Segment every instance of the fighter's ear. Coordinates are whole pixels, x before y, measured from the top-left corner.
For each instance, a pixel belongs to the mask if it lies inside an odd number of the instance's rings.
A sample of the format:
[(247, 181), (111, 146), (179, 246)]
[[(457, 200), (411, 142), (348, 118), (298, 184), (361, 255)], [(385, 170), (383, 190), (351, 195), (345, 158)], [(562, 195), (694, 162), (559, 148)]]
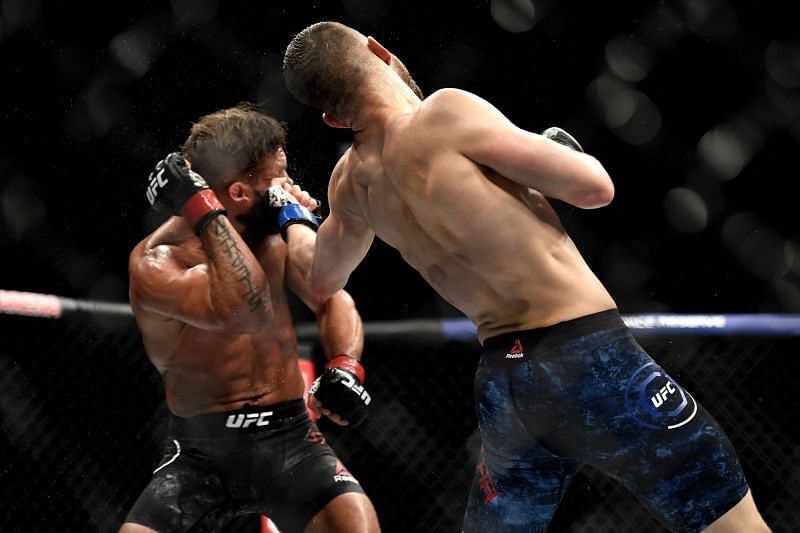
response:
[(348, 129), (351, 127), (346, 123), (332, 115), (323, 112), (322, 118), (325, 123), (329, 126), (336, 128), (344, 129)]
[(391, 63), (392, 54), (375, 39), (368, 35), (368, 42), (367, 42), (369, 50), (377, 56), (388, 65), (392, 64)]
[(246, 188), (244, 183), (238, 179), (228, 184), (225, 189), (225, 195), (235, 204), (245, 203), (248, 201)]

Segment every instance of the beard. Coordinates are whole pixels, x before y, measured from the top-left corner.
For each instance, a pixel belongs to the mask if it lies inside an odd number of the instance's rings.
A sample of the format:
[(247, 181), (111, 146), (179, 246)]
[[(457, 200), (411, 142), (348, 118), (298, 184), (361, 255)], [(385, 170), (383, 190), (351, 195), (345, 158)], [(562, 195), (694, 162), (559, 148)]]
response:
[(264, 191), (263, 193), (259, 193), (259, 198), (248, 211), (239, 215), (236, 220), (244, 226), (242, 235), (247, 241), (260, 239), (267, 236), (278, 234), (280, 230), (277, 224), (277, 208), (269, 206), (269, 201), (268, 192)]
[(391, 67), (410, 88), (414, 92), (416, 96), (422, 100), (424, 96), (421, 90), (415, 81), (411, 76), (407, 68), (397, 56), (392, 55)]

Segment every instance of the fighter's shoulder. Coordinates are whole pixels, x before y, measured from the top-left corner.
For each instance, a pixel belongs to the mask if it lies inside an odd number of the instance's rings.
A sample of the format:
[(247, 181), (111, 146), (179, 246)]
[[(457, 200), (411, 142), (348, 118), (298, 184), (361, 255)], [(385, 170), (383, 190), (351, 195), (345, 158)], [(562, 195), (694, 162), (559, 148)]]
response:
[(328, 186), (329, 190), (329, 193), (336, 193), (341, 194), (343, 190), (347, 188), (349, 183), (352, 179), (350, 175), (352, 171), (353, 164), (350, 160), (352, 148), (348, 148), (338, 160), (332, 170)]
[(355, 191), (357, 179), (356, 174), (360, 171), (357, 162), (353, 160), (353, 153), (352, 148), (348, 148), (337, 162), (331, 174), (328, 186), (328, 194), (331, 199), (331, 209), (343, 207), (351, 203), (355, 200)]
[(434, 116), (448, 114), (460, 114), (472, 108), (484, 106), (488, 103), (478, 96), (470, 92), (454, 88), (444, 88), (434, 92), (425, 99), (420, 106), (420, 116)]
[(172, 270), (176, 268), (188, 268), (198, 263), (198, 244), (190, 242), (193, 236), (180, 238), (177, 235), (163, 232), (162, 227), (150, 234), (139, 242), (132, 250), (129, 255), (129, 273), (132, 278), (146, 276), (157, 271)]

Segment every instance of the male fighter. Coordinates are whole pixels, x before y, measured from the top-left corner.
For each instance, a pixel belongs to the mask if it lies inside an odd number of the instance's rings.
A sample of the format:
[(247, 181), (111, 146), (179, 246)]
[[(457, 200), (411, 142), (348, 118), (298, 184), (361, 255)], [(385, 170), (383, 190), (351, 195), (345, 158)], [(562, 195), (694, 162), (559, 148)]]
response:
[(311, 408), (340, 424), (357, 423), (365, 417), (369, 396), (363, 388), (364, 371), (359, 361), (363, 346), (363, 328), (354, 302), (344, 290), (320, 299), (313, 294), (303, 276), (304, 265), (287, 259), (287, 247), (279, 233), (296, 222), (315, 227), (318, 219), (308, 210), (318, 203), (292, 182), (287, 173), (284, 130), (278, 122), (247, 104), (203, 116), (192, 128), (182, 154), (172, 153), (159, 163), (149, 179), (146, 196), (155, 209), (174, 215), (136, 246), (130, 256), (130, 300), (149, 358), (162, 375), (170, 417), (166, 450), (150, 482), (130, 512), (121, 531), (211, 531), (238, 513), (267, 514), (281, 531), (370, 532), (379, 531), (375, 510), (357, 481), (339, 461), (309, 417), (303, 400), (304, 384), (298, 365), (297, 342), (287, 299), (287, 287), (316, 313), (321, 341), (328, 359), (327, 369), (312, 386)]
[[(326, 124), (354, 130), (353, 145), (336, 164), (329, 183), (331, 214), (319, 229), (309, 283), (318, 295), (329, 295), (342, 288), (369, 248), (375, 235), (391, 245), (445, 298), (474, 322), (483, 348), (474, 388), (483, 448), (465, 513), (464, 531), (544, 531), (578, 467), (586, 462), (622, 481), (654, 515), (675, 531), (767, 531), (755, 506), (734, 450), (725, 435), (705, 410), (639, 347), (622, 321), (613, 300), (578, 252), (547, 198), (553, 198), (584, 209), (602, 207), (612, 200), (614, 188), (603, 166), (564, 131), (554, 127), (539, 135), (517, 128), (493, 106), (476, 95), (454, 89), (440, 89), (422, 102), (406, 81), (408, 74), (396, 58), (375, 40), (339, 23), (323, 22), (304, 29), (287, 47), (283, 67), (288, 88), (298, 99), (323, 111)], [(309, 250), (316, 235), (298, 225), (289, 228), (289, 249)]]

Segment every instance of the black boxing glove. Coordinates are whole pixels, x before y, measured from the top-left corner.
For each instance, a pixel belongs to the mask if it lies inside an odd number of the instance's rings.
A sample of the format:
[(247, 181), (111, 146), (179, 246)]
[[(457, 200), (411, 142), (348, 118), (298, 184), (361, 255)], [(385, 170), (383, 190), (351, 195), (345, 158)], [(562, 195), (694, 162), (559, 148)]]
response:
[(580, 152), (584, 152), (584, 150), (575, 138), (559, 127), (550, 127), (542, 132), (541, 135), (548, 138), (573, 150)]
[(319, 226), (318, 218), (307, 208), (299, 204), (295, 198), (287, 191), (280, 186), (272, 185), (268, 190), (262, 201), (266, 204), (263, 207), (265, 212), (269, 214), (266, 217), (268, 224), (273, 225), (280, 232), (285, 242), (286, 240), (286, 231), (289, 226), (293, 224), (300, 223), (305, 225), (316, 231)]
[(211, 220), (218, 215), (226, 214), (226, 211), (214, 192), (202, 177), (188, 168), (185, 160), (178, 152), (172, 152), (164, 159), (158, 162), (153, 172), (149, 175), (146, 196), (149, 203), (156, 211), (185, 217), (193, 228), (195, 233), (199, 235)]
[(353, 357), (346, 355), (339, 355), (328, 362), (325, 367), (325, 371), (314, 381), (309, 389), (309, 396), (313, 395), (321, 404), (324, 409), (337, 414), (351, 425), (356, 426), (363, 422), (368, 413), (368, 407), (371, 402), (371, 396), (365, 389), (363, 383), (365, 375), (364, 367)]

